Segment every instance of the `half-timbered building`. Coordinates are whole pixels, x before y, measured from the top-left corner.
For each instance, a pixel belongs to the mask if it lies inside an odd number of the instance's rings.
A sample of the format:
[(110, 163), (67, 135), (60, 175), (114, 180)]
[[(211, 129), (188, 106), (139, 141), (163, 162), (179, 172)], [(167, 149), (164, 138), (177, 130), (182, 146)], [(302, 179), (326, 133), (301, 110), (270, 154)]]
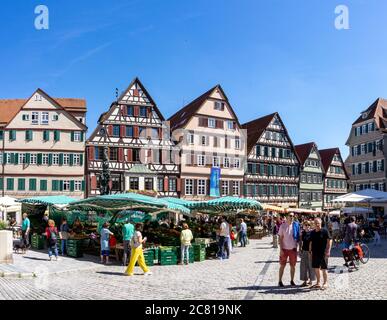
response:
[(54, 195), (64, 194), (73, 197), (84, 198), (84, 160), (86, 125), (85, 127), (86, 104), (85, 99), (63, 98), (52, 98), (42, 90), (38, 88), (29, 99), (10, 99), (0, 100), (0, 145), (2, 149), (0, 156), (1, 169), (0, 186), (3, 195), (7, 195), (19, 198), (35, 196)]
[(244, 193), (245, 197), (255, 199), (263, 203), (282, 206), (283, 207), (298, 207), (299, 160), (286, 128), (278, 113), (274, 113), (246, 123), (241, 126), (247, 130), (247, 169), (245, 174), (244, 189)]
[[(182, 195), (185, 199), (193, 199), (202, 200), (220, 196), (241, 196), (244, 172), (246, 145), (244, 132), (226, 95), (221, 86), (217, 85), (181, 109), (169, 118), (173, 139), (178, 142), (181, 150), (181, 165)], [(221, 173), (213, 180), (214, 183), (212, 189), (210, 181), (213, 177), (210, 173), (216, 171)]]
[(323, 205), (323, 210), (330, 209), (337, 207), (338, 205), (331, 201), (338, 197), (347, 193), (348, 189), (348, 183), (349, 177), (346, 170), (339, 148), (333, 148), (329, 149), (319, 150), (320, 155), (324, 170), (324, 182)]
[(170, 131), (164, 120), (165, 120), (154, 101), (138, 78), (135, 78), (117, 100), (111, 104), (109, 110), (101, 115), (96, 128), (87, 141), (87, 170), (86, 175), (88, 195), (98, 195), (100, 187), (99, 177), (102, 171), (102, 164), (104, 147), (108, 148), (109, 167), (111, 175), (110, 188), (112, 193), (145, 191), (161, 196), (178, 196), (180, 191), (178, 150), (170, 138)]

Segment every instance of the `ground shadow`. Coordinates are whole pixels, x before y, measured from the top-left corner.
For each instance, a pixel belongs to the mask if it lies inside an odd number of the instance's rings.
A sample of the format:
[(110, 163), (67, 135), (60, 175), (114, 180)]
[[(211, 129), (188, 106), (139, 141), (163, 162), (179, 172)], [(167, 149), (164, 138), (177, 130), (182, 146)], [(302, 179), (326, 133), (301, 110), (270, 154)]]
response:
[(245, 287), (234, 287), (228, 288), (228, 290), (233, 291), (238, 290), (255, 291), (259, 291), (259, 293), (280, 294), (296, 294), (303, 293), (307, 291), (312, 291), (316, 289), (314, 289), (299, 287), (293, 287), (287, 286), (283, 287), (275, 286), (249, 286)]
[(49, 258), (41, 258), (33, 257), (23, 256), (23, 258), (28, 259), (34, 260), (45, 261), (50, 261)]
[(275, 260), (269, 261), (270, 260), (266, 260), (262, 261), (257, 261), (254, 263), (258, 264), (263, 263), (263, 264), (268, 263), (279, 263), (279, 260)]
[(107, 275), (111, 275), (114, 276), (112, 275), (121, 276), (125, 276), (123, 272), (116, 272), (102, 271), (98, 271), (95, 273)]

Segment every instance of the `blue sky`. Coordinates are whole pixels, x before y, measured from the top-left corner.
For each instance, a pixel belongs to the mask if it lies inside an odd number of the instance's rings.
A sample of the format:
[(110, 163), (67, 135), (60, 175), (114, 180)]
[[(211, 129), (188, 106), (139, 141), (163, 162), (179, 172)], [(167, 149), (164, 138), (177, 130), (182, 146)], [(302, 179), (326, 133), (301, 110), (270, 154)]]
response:
[[(76, 1), (72, 0), (2, 0), (0, 10), (0, 59), (1, 63), (0, 82), (0, 98), (27, 98), (38, 86), (54, 97), (81, 97), (87, 99), (89, 135), (95, 127), (99, 114), (107, 110), (115, 95), (115, 87), (123, 91), (135, 76), (139, 76), (166, 118), (183, 105), (217, 84), (221, 84), (242, 123), (276, 111), (280, 113), (295, 144), (315, 141), (320, 148), (340, 147), (344, 156), (348, 154), (345, 144), (352, 121), (379, 96), (387, 98), (387, 50), (385, 14), (387, 10), (387, 2), (382, 0), (280, 0), (113, 0)], [(34, 27), (34, 8), (41, 3), (47, 5), (50, 11), (50, 29), (37, 31)], [(349, 8), (350, 30), (339, 30), (334, 28), (335, 6), (345, 4)]]

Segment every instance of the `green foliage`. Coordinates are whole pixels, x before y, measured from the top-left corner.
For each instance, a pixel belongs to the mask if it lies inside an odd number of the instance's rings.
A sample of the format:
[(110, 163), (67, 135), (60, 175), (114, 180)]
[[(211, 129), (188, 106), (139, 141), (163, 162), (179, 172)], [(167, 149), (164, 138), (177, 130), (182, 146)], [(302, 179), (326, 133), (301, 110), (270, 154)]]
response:
[(7, 223), (4, 221), (0, 220), (0, 230), (3, 230), (7, 228)]

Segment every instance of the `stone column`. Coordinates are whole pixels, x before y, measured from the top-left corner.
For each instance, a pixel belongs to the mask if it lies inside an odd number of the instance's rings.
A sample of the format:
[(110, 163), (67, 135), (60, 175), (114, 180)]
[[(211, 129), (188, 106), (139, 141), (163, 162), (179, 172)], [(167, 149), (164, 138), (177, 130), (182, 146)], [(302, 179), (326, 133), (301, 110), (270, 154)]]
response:
[(4, 264), (5, 263), (9, 264), (13, 263), (13, 236), (12, 231), (2, 230), (0, 232), (0, 264)]

